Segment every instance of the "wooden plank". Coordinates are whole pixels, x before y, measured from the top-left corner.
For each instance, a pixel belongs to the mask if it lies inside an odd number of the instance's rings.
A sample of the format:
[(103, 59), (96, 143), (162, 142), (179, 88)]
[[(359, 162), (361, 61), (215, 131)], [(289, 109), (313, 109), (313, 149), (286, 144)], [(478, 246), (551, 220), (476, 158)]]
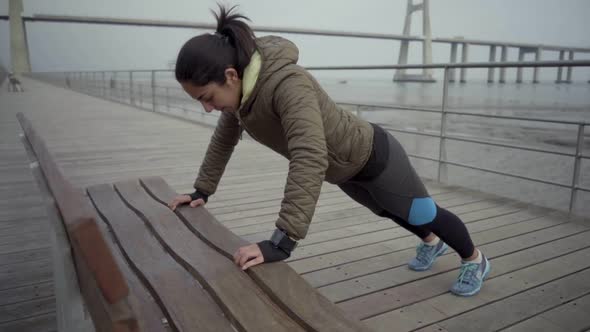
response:
[(43, 222), (22, 222), (11, 226), (13, 227), (5, 227), (0, 229), (0, 243), (5, 243), (5, 241), (14, 241), (18, 235), (29, 236), (29, 233), (34, 234), (34, 237), (40, 237), (40, 233), (45, 233), (45, 237), (47, 237), (50, 229), (47, 222), (44, 219)]
[(30, 316), (53, 313), (55, 312), (55, 300), (52, 295), (48, 297), (45, 297), (36, 299), (28, 300), (11, 304), (0, 306), (0, 324), (25, 318)]
[[(433, 274), (429, 278), (410, 282), (406, 282), (423, 276), (398, 268), (399, 276), (395, 275), (399, 283), (396, 287), (354, 298), (339, 304), (346, 312), (353, 313), (362, 319), (431, 297), (446, 293), (456, 278), (460, 260), (455, 256), (447, 256), (437, 262), (432, 271), (426, 273), (425, 277)], [(492, 263), (493, 269), (489, 278), (527, 266), (536, 260), (542, 260), (544, 256), (538, 257), (541, 252), (550, 257), (557, 254), (571, 251), (567, 241), (580, 241), (580, 236), (544, 246), (536, 247), (494, 259)], [(522, 239), (526, 246), (527, 242), (534, 244), (536, 235), (544, 235), (548, 242), (553, 239), (574, 234), (585, 229), (573, 224), (564, 224), (546, 232), (538, 234), (532, 234)], [(524, 257), (527, 258), (516, 262), (514, 257)], [(521, 239), (516, 238), (505, 243), (517, 242)], [(519, 244), (511, 244), (517, 248)], [(496, 248), (497, 251), (503, 248)], [(557, 233), (552, 236), (552, 232)]]
[(3, 232), (0, 236), (0, 242), (3, 246), (13, 245), (17, 248), (18, 244), (30, 242), (44, 242), (46, 243), (49, 239), (49, 235), (46, 229), (38, 230), (32, 229), (29, 227), (22, 227), (22, 234), (7, 234)]
[(189, 231), (173, 212), (156, 201), (143, 190), (138, 181), (126, 181), (115, 184), (116, 189), (128, 206), (134, 210), (147, 223), (166, 250), (172, 255), (205, 287), (235, 325), (247, 331), (252, 330), (297, 331), (302, 329), (271, 301), (246, 274), (241, 271), (231, 260), (219, 253)]
[(590, 294), (590, 269), (586, 269), (544, 284), (501, 300), (437, 323), (440, 326), (450, 331), (481, 332), (496, 331), (556, 307), (563, 303), (571, 301), (577, 298), (582, 294)]
[(16, 287), (24, 286), (46, 281), (51, 281), (53, 278), (51, 261), (48, 259), (24, 262), (0, 266), (0, 290), (4, 290)]
[[(344, 237), (356, 234), (363, 234), (358, 232), (359, 229), (367, 229), (367, 232), (395, 227), (395, 225), (391, 220), (371, 214), (366, 215), (353, 216), (337, 220), (321, 222), (312, 221), (308, 230), (307, 236), (302, 242), (309, 244), (317, 243), (322, 241), (322, 239), (329, 240), (339, 238), (339, 233)], [(257, 242), (263, 239), (268, 239), (276, 227), (274, 224), (266, 224), (262, 227), (258, 227), (250, 230), (238, 228), (233, 228), (232, 232), (250, 242)]]
[[(363, 207), (357, 206), (358, 207), (348, 208), (335, 212), (319, 212), (314, 214), (313, 221), (310, 225), (310, 228), (329, 229), (333, 227), (334, 222), (342, 221), (344, 225), (351, 224), (350, 218), (355, 218), (359, 220), (363, 220), (375, 216), (371, 211)], [(275, 218), (264, 218), (269, 219), (262, 222), (247, 221), (243, 226), (239, 226), (223, 225), (225, 226), (238, 235), (250, 234), (262, 231), (274, 230), (277, 227), (275, 226), (277, 215), (275, 215)], [(323, 224), (328, 222), (332, 222), (330, 224), (324, 225)]]
[[(386, 270), (407, 263), (410, 257), (414, 257), (416, 248), (412, 247), (398, 251), (372, 257), (318, 270), (301, 275), (315, 287), (319, 287), (365, 275)], [(472, 236), (476, 236), (477, 244), (480, 246), (485, 245), (476, 234), (484, 231), (502, 226), (532, 219), (539, 216), (526, 210), (515, 212), (511, 214), (467, 224), (468, 230)]]
[(21, 251), (3, 255), (0, 256), (0, 266), (22, 262), (36, 261), (41, 260), (45, 260), (50, 259), (50, 253), (51, 247), (42, 247), (42, 248), (30, 250)]
[(117, 244), (121, 248), (133, 270), (150, 289), (153, 296), (167, 312), (170, 324), (179, 330), (220, 331), (232, 331), (231, 323), (224, 317), (222, 312), (208, 294), (196, 280), (170, 257), (146, 227), (141, 219), (126, 206), (110, 185), (97, 185), (87, 189), (90, 196), (98, 212), (113, 231), (113, 235)]
[(590, 295), (586, 294), (574, 300), (565, 303), (557, 307), (518, 323), (504, 330), (506, 332), (525, 332), (529, 331), (550, 332), (585, 331), (590, 328), (590, 315), (587, 314), (590, 312)]
[(26, 331), (45, 332), (53, 332), (57, 331), (56, 321), (55, 314), (50, 313), (41, 315), (28, 317), (28, 318), (0, 324), (0, 331), (5, 332), (22, 332)]
[(0, 245), (0, 255), (14, 254), (19, 252), (33, 250), (42, 248), (46, 247), (49, 241), (49, 237), (44, 241), (32, 241), (24, 240), (13, 243), (11, 243)]
[[(232, 214), (236, 214), (246, 216), (246, 212), (251, 213), (259, 211), (261, 215), (263, 210), (276, 208), (276, 206), (279, 206), (282, 199), (282, 195), (276, 195), (269, 199), (265, 199), (256, 195), (251, 195), (254, 197), (248, 197), (248, 203), (242, 203), (237, 201), (233, 201), (229, 205), (225, 199), (218, 208), (212, 208), (207, 202), (207, 209), (212, 213), (216, 215), (227, 217), (229, 218)], [(336, 191), (326, 193), (322, 192), (318, 201), (318, 206), (324, 206), (349, 200), (350, 198)]]
[[(457, 270), (459, 258), (454, 254), (447, 254), (437, 259), (436, 265), (430, 270), (418, 274), (408, 269), (406, 263), (416, 254), (412, 253), (406, 253), (401, 259), (397, 259), (398, 263), (402, 258), (405, 262), (392, 268), (319, 288), (320, 292), (336, 303), (349, 299), (391, 288), (400, 284), (404, 284), (417, 279), (449, 271)], [(557, 227), (527, 234), (514, 239), (514, 237), (480, 246), (480, 250), (490, 259), (507, 255), (514, 251), (523, 250), (550, 241), (574, 234), (583, 230), (583, 227), (573, 227), (569, 224), (566, 224), (561, 227)]]
[[(317, 292), (286, 264), (281, 262), (269, 264), (263, 264), (249, 269), (248, 273), (268, 294), (272, 294), (272, 298), (287, 312), (308, 330), (319, 331), (365, 331), (366, 327), (356, 321), (352, 320), (325, 298)], [(231, 257), (238, 248), (249, 244), (230, 232), (202, 207), (198, 208), (181, 207), (177, 209), (177, 214), (193, 233), (204, 239), (227, 257)], [(177, 195), (161, 178), (157, 177), (140, 179), (146, 191), (164, 205)]]
[(101, 230), (105, 236), (107, 243), (127, 281), (130, 288), (130, 303), (137, 316), (138, 323), (141, 331), (146, 332), (158, 332), (169, 331), (171, 318), (167, 311), (164, 313), (146, 287), (128, 264), (116, 243), (114, 236), (96, 210), (97, 215), (95, 217)]
[(447, 293), (389, 312), (364, 320), (368, 325), (377, 331), (385, 331), (394, 323), (403, 330), (413, 330), (477, 308), (488, 303), (497, 301), (563, 277), (567, 275), (590, 267), (590, 248), (587, 248), (509, 273), (488, 280), (478, 296), (470, 298), (468, 302), (463, 298)]
[(54, 294), (53, 288), (53, 284), (51, 281), (47, 281), (37, 284), (29, 285), (0, 291), (0, 306), (42, 298), (47, 297), (52, 297)]
[[(412, 234), (405, 237), (376, 243), (354, 248), (343, 250), (295, 261), (289, 263), (294, 269), (300, 273), (305, 273), (364, 259), (415, 247), (418, 242), (417, 238)], [(539, 218), (540, 223), (533, 226), (521, 223), (499, 227), (492, 232), (488, 232), (486, 236), (492, 236), (494, 240), (517, 235), (530, 231), (532, 227), (542, 228), (557, 224), (559, 222)], [(481, 238), (477, 235), (473, 235), (472, 238), (476, 244), (486, 243), (490, 239)], [(471, 232), (469, 221), (466, 225)]]

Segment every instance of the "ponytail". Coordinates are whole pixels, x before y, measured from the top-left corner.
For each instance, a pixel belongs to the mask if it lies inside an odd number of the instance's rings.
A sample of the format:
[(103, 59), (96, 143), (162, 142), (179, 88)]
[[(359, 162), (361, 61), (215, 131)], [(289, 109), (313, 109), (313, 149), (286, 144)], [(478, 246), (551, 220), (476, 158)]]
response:
[(231, 7), (228, 11), (223, 5), (219, 5), (219, 14), (212, 12), (217, 21), (217, 28), (215, 34), (203, 34), (192, 38), (183, 45), (177, 57), (175, 72), (176, 79), (180, 82), (190, 82), (197, 86), (203, 86), (212, 81), (221, 84), (225, 83), (225, 70), (232, 67), (238, 72), (238, 76), (242, 78), (244, 70), (249, 63), (252, 55), (256, 49), (255, 36), (250, 27), (243, 20), (250, 21), (246, 16), (232, 12), (236, 7)]

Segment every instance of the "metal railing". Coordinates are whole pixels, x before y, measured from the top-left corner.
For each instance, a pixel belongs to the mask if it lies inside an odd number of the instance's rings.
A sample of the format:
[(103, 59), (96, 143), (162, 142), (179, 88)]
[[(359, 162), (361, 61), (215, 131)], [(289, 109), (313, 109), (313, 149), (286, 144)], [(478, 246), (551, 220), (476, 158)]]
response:
[[(371, 109), (385, 109), (440, 114), (440, 131), (432, 133), (396, 128), (386, 128), (393, 132), (438, 139), (438, 154), (436, 158), (409, 153), (410, 157), (437, 163), (436, 180), (444, 182), (443, 176), (449, 165), (478, 171), (567, 189), (570, 193), (568, 212), (575, 212), (580, 192), (590, 193), (590, 188), (582, 187), (580, 183), (582, 165), (582, 161), (590, 159), (583, 151), (585, 132), (588, 123), (581, 121), (564, 121), (514, 116), (470, 113), (449, 110), (448, 104), (450, 71), (456, 68), (535, 67), (590, 67), (590, 61), (570, 61), (522, 62), (492, 63), (444, 64), (422, 65), (308, 67), (307, 70), (376, 70), (433, 68), (444, 70), (443, 90), (440, 109), (363, 104), (359, 103), (338, 103), (351, 108), (360, 116)], [(155, 112), (172, 113), (174, 109), (181, 110), (173, 115), (213, 125), (217, 116), (205, 112), (191, 99), (186, 96), (181, 88), (172, 79), (173, 75), (170, 70), (145, 70), (135, 71), (36, 73), (34, 77), (93, 95), (129, 104)], [(559, 126), (576, 126), (576, 135), (575, 152), (559, 151), (521, 145), (487, 141), (476, 137), (462, 137), (448, 132), (449, 115), (474, 118), (519, 121), (530, 123), (541, 123)], [(518, 174), (517, 172), (506, 172), (448, 159), (446, 153), (448, 142), (460, 142), (540, 153), (563, 157), (572, 158), (574, 164), (571, 181), (567, 183)], [(165, 73), (169, 76), (167, 85), (158, 85), (158, 77)]]

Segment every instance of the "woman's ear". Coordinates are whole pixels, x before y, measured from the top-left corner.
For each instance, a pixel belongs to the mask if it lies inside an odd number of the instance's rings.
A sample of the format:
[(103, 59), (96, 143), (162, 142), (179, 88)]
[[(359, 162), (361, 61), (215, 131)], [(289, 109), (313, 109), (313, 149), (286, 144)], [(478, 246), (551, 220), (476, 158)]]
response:
[(239, 76), (235, 68), (230, 68), (232, 67), (225, 69), (225, 76), (226, 80), (231, 82), (234, 83), (240, 80)]

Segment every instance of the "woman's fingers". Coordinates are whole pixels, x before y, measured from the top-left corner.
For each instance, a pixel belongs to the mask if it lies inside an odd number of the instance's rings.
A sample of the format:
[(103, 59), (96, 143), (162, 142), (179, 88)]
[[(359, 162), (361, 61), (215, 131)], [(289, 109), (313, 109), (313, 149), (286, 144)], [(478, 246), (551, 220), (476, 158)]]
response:
[(190, 203), (190, 206), (194, 208), (205, 204), (204, 200), (200, 198), (196, 200), (195, 200)]
[(264, 262), (262, 255), (261, 255), (257, 257), (256, 258), (246, 262), (242, 267), (242, 270), (245, 270), (253, 266), (258, 265)]
[(260, 264), (264, 262), (264, 258), (261, 251), (257, 244), (250, 244), (252, 245), (245, 246), (238, 249), (234, 255), (234, 263), (240, 267), (244, 270), (252, 266)]
[(179, 205), (187, 203), (191, 201), (191, 199), (189, 195), (179, 195), (174, 198), (172, 202), (168, 204), (169, 208), (173, 210), (174, 211), (178, 206)]

